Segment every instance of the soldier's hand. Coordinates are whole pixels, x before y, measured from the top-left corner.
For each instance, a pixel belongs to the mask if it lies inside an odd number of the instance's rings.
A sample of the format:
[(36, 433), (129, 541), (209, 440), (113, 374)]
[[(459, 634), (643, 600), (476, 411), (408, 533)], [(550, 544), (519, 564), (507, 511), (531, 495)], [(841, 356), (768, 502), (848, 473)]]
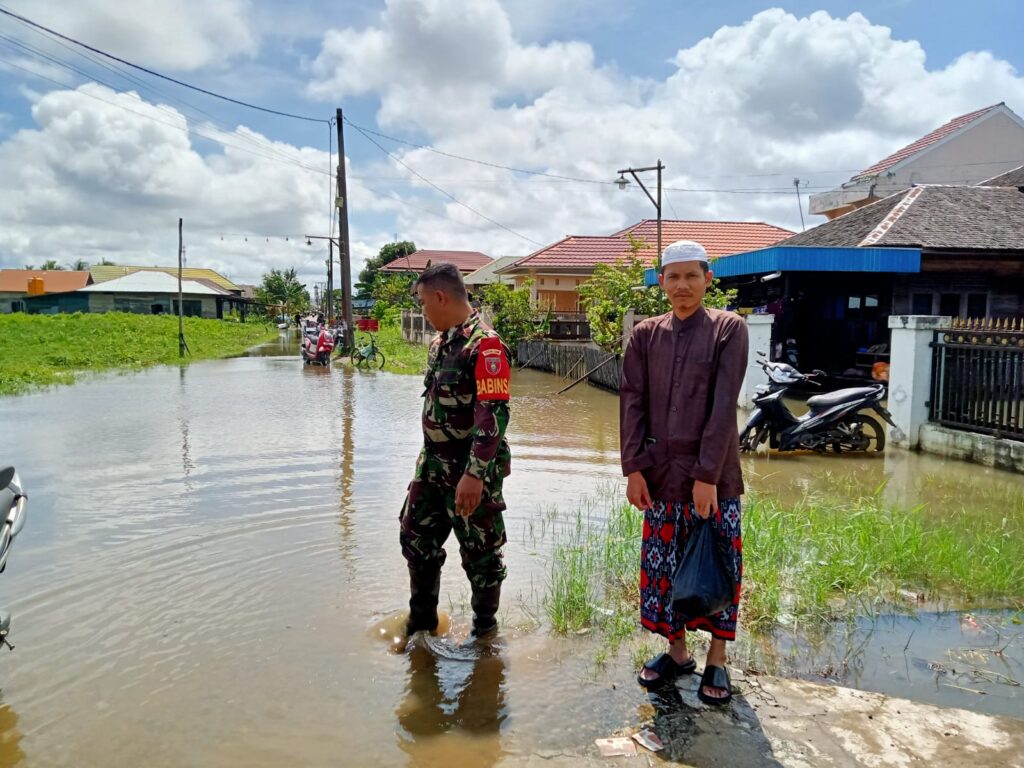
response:
[(696, 513), (703, 519), (707, 519), (713, 511), (717, 510), (718, 506), (717, 493), (717, 487), (714, 485), (695, 480), (693, 488), (693, 500)]
[(630, 474), (627, 481), (627, 500), (636, 508), (642, 511), (649, 509), (653, 504), (646, 481), (641, 472), (637, 471)]
[(467, 519), (479, 505), (481, 500), (483, 488), (483, 482), (467, 473), (463, 475), (458, 484), (456, 490), (455, 504), (457, 514)]

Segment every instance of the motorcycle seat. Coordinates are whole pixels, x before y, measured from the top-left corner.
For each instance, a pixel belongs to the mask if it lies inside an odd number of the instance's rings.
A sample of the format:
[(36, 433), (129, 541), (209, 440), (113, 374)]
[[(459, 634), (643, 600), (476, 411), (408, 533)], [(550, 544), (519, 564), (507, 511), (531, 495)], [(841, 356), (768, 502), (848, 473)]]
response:
[(829, 393), (824, 394), (811, 397), (806, 401), (809, 408), (816, 409), (821, 409), (831, 407), (856, 400), (866, 398), (876, 393), (877, 388), (873, 387), (859, 387), (857, 388), (848, 388)]

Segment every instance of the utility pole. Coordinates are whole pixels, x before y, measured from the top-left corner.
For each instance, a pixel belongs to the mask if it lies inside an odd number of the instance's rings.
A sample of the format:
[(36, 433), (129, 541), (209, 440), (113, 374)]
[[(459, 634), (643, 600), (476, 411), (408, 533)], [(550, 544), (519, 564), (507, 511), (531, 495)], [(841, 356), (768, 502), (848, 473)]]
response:
[(343, 110), (337, 107), (336, 114), (338, 150), (337, 185), (336, 205), (338, 209), (339, 225), (339, 257), (341, 265), (342, 310), (345, 332), (345, 346), (350, 347), (354, 339), (353, 330), (350, 253), (347, 189), (343, 127)]
[(184, 357), (187, 347), (183, 331), (183, 303), (182, 280), (182, 270), (184, 250), (183, 243), (183, 219), (179, 217), (178, 229), (179, 235), (178, 262), (178, 308), (179, 330), (179, 357)]
[(329, 249), (327, 264), (327, 326), (332, 328), (334, 315), (333, 310), (333, 240), (328, 239)]
[[(793, 183), (796, 190), (797, 197), (798, 201), (798, 208), (800, 215), (801, 225), (802, 231), (805, 231), (805, 227), (803, 215), (802, 210), (802, 202), (800, 196), (799, 187), (801, 182), (798, 178), (794, 178)], [(804, 182), (805, 185), (808, 182)]]

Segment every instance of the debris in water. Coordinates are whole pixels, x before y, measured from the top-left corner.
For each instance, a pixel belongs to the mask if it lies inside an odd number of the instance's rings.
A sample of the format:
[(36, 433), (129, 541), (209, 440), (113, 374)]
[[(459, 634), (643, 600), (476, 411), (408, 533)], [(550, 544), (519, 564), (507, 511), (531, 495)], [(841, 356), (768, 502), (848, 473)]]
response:
[(602, 757), (627, 756), (636, 756), (638, 753), (635, 744), (632, 739), (624, 737), (612, 737), (614, 738), (596, 739), (595, 743), (599, 749)]
[(664, 744), (652, 729), (646, 728), (637, 733), (633, 734), (632, 738), (640, 745), (653, 752), (657, 752), (664, 749)]

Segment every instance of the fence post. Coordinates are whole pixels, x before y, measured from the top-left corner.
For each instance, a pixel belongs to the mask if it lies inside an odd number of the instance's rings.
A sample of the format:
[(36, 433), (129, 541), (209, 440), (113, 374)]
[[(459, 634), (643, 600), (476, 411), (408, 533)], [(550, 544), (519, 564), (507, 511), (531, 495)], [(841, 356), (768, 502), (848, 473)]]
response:
[(749, 314), (745, 318), (748, 329), (749, 344), (747, 364), (739, 400), (739, 406), (744, 409), (750, 409), (754, 407), (753, 399), (758, 385), (767, 383), (767, 377), (758, 363), (758, 352), (763, 352), (770, 360), (771, 350), (771, 339), (774, 315), (768, 314)]
[(893, 315), (888, 318), (891, 333), (888, 408), (897, 427), (892, 434), (893, 444), (913, 450), (919, 446), (921, 426), (928, 421), (933, 349), (930, 345), (936, 330), (950, 328), (952, 318), (937, 316), (907, 315)]

